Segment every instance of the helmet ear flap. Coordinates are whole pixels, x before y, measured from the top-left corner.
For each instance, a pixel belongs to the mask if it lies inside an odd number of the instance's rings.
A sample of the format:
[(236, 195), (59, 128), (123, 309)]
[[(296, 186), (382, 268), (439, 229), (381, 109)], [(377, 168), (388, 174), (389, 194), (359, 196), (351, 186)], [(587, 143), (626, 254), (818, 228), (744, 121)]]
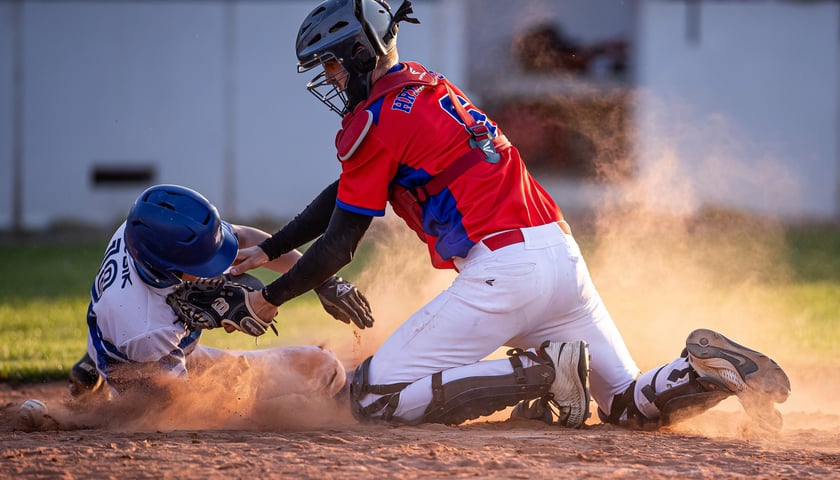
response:
[(376, 66), (377, 60), (377, 56), (371, 49), (360, 43), (358, 43), (353, 47), (352, 59), (353, 63), (359, 66), (358, 71), (363, 72), (368, 72), (373, 70)]

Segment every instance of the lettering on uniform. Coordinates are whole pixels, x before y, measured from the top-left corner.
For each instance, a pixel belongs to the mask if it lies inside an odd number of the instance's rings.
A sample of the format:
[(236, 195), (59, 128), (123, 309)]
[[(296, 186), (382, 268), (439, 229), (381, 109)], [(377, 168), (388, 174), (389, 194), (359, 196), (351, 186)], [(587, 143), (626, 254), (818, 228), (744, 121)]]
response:
[(133, 285), (131, 279), (128, 258), (128, 256), (124, 256), (122, 260), (122, 279), (123, 281), (121, 287), (124, 289), (127, 283)]
[(108, 246), (95, 281), (95, 287), (91, 291), (92, 299), (94, 303), (98, 302), (103, 292), (112, 285), (117, 277), (118, 263), (114, 256), (120, 252), (121, 246), (121, 239), (116, 239)]
[(392, 105), (391, 109), (408, 113), (410, 113), (417, 96), (424, 87), (425, 86), (410, 86), (403, 89), (396, 97)]

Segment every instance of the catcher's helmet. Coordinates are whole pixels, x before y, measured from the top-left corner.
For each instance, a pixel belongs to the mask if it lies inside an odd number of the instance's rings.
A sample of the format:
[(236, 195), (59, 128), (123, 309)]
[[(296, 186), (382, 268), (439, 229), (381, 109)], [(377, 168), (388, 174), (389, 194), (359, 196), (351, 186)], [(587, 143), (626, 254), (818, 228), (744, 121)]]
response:
[(156, 185), (145, 190), (137, 199), (131, 208), (126, 220), (125, 235), (126, 246), (137, 268), (146, 279), (159, 286), (179, 284), (181, 272), (201, 277), (213, 277), (220, 274), (231, 265), (237, 254), (238, 241), (230, 225), (220, 219), (217, 209), (200, 193), (185, 187), (174, 185)]
[(412, 11), (410, 1), (404, 1), (393, 16), (386, 0), (326, 0), (309, 13), (302, 23), (296, 41), (296, 51), (298, 59), (298, 72), (302, 73), (331, 60), (338, 62), (344, 68), (346, 81), (343, 89), (337, 84), (344, 79), (328, 78), (323, 71), (307, 84), (307, 88), (332, 110), (343, 116), (368, 96), (370, 88), (370, 74), (375, 68), (379, 58), (393, 50), (396, 45), (397, 22), (404, 21), (418, 23), (416, 19), (407, 17)]

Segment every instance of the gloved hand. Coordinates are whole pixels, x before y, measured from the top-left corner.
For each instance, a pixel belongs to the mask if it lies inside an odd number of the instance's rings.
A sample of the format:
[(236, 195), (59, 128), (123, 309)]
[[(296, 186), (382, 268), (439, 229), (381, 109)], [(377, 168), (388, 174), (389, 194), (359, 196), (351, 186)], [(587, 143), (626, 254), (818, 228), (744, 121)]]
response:
[[(165, 299), (177, 316), (178, 320), (193, 330), (225, 327), (227, 331), (239, 330), (256, 337), (261, 336), (270, 328), (277, 334), (275, 319), (263, 320), (254, 312), (248, 300), (248, 293), (253, 291), (263, 283), (258, 279), (247, 274), (239, 277), (224, 275), (208, 279), (201, 279), (181, 283)], [(238, 284), (235, 279), (246, 282)]]
[(314, 289), (326, 311), (336, 319), (348, 324), (352, 321), (360, 330), (372, 326), (374, 321), (369, 303), (365, 296), (352, 284), (337, 276), (328, 280), (320, 286)]

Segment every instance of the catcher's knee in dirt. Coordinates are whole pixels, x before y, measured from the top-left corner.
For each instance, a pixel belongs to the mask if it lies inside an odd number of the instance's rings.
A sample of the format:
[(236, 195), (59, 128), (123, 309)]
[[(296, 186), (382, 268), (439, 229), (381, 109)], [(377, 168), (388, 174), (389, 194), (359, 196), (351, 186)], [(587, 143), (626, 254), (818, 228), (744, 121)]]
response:
[[(432, 390), (432, 399), (421, 418), (415, 420), (397, 418), (394, 414), (399, 404), (400, 392), (411, 383), (402, 383), (386, 385), (371, 385), (368, 380), (368, 373), (371, 357), (362, 362), (356, 370), (350, 388), (351, 411), (356, 419), (360, 421), (381, 420), (387, 422), (406, 424), (431, 423), (459, 424), (465, 421), (487, 415), (522, 401), (543, 396), (547, 394), (554, 379), (554, 367), (549, 363), (538, 363), (525, 368), (518, 356), (523, 352), (511, 353), (510, 361), (513, 366), (513, 373), (506, 375), (462, 378), (444, 383), (442, 372), (434, 373), (431, 378)], [(368, 406), (361, 406), (361, 399), (368, 394), (382, 395)]]
[[(374, 356), (370, 356), (357, 366), (351, 380), (350, 387), (350, 406), (352, 414), (357, 421), (368, 422), (381, 420), (390, 422), (399, 402), (399, 394), (410, 382), (387, 385), (371, 385), (368, 380), (370, 363)], [(369, 394), (382, 395), (377, 400), (366, 406), (361, 405), (361, 400)]]

